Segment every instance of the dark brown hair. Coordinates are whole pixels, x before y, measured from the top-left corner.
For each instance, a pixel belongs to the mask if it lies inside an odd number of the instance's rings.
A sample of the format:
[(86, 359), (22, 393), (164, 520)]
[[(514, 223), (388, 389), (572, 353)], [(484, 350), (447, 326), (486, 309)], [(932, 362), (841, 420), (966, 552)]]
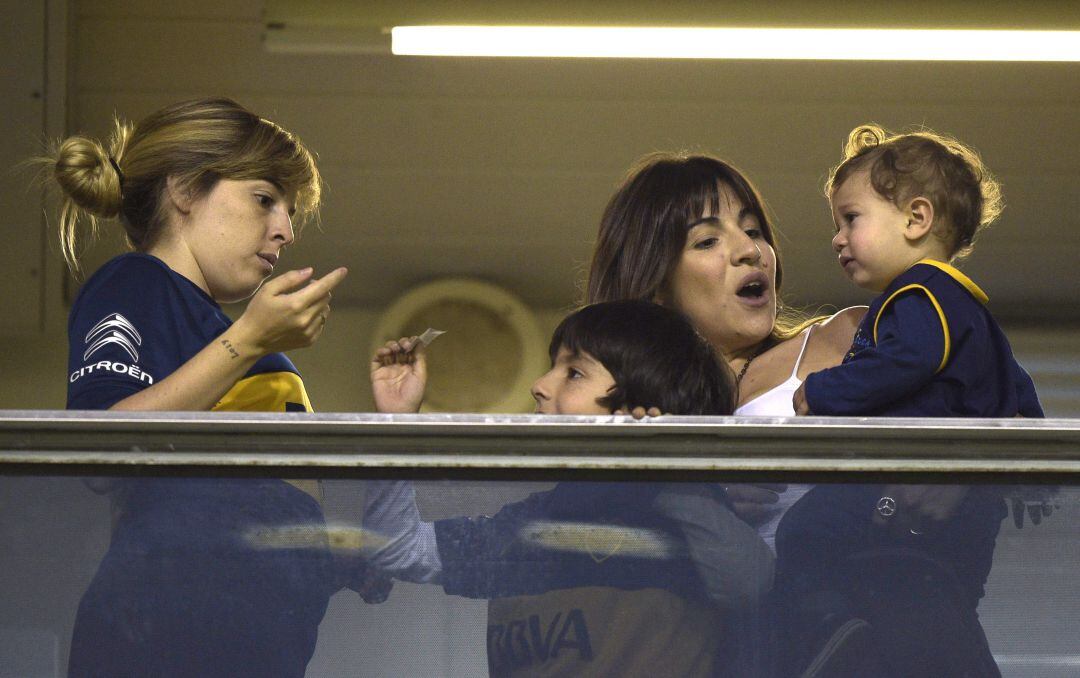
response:
[(952, 138), (927, 130), (893, 134), (873, 123), (854, 128), (845, 143), (843, 162), (832, 171), (825, 187), (826, 196), (830, 198), (839, 186), (857, 172), (867, 168), (871, 185), (878, 194), (900, 208), (902, 203), (920, 196), (930, 200), (935, 212), (934, 234), (946, 244), (951, 258), (960, 259), (970, 254), (977, 233), (995, 220), (1004, 208), (1000, 187), (975, 151)]
[(732, 371), (703, 337), (699, 335), (687, 318), (677, 311), (643, 300), (622, 300), (589, 305), (567, 316), (554, 331), (549, 348), (552, 364), (563, 346), (573, 354), (585, 353), (601, 363), (612, 376), (615, 386), (598, 403), (611, 410), (656, 407), (666, 414), (697, 415), (729, 415), (735, 410), (736, 386)]
[[(773, 225), (759, 192), (742, 172), (725, 161), (708, 155), (659, 152), (645, 156), (634, 166), (608, 203), (602, 217), (586, 286), (586, 303), (627, 299), (654, 300), (679, 261), (690, 226), (704, 214), (718, 212), (722, 186), (730, 189), (759, 221), (765, 241), (776, 251), (776, 290), (779, 298), (782, 280), (781, 259)], [(802, 314), (781, 309), (772, 335), (779, 340), (793, 336), (807, 324)]]

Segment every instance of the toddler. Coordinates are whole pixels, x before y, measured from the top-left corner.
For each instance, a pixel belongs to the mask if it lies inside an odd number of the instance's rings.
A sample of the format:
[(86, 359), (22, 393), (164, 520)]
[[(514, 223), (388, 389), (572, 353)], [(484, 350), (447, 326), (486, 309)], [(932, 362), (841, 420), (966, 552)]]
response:
[[(879, 293), (857, 330), (850, 351), (840, 366), (810, 374), (792, 399), (797, 414), (920, 417), (1043, 417), (1032, 379), (1014, 359), (1008, 340), (986, 308), (987, 294), (951, 264), (971, 252), (976, 233), (997, 218), (1002, 206), (999, 188), (975, 152), (952, 139), (926, 131), (894, 135), (868, 124), (850, 132), (843, 161), (833, 172), (826, 187), (836, 228), (833, 244), (843, 270), (856, 285)], [(1000, 494), (989, 486), (837, 484), (816, 486), (785, 515), (777, 534), (777, 591), (787, 610), (789, 670), (817, 667), (815, 675), (999, 675), (975, 611), (991, 567), (995, 540), (1007, 509)]]
[(833, 244), (844, 272), (856, 285), (879, 293), (856, 332), (852, 347), (841, 365), (809, 375), (794, 397), (796, 414), (955, 417), (1042, 417), (1042, 411), (1031, 379), (1014, 358), (1007, 339), (985, 306), (989, 298), (973, 281), (949, 263), (970, 254), (977, 232), (991, 223), (1002, 210), (1001, 192), (976, 153), (952, 139), (928, 132), (890, 135), (877, 126), (858, 127), (849, 135), (845, 159), (833, 173), (826, 187), (836, 228)]

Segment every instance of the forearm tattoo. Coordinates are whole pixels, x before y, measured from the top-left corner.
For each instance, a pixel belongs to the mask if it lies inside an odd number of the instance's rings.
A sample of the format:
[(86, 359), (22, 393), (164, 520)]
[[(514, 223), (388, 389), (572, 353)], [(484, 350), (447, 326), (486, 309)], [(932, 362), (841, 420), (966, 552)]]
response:
[(232, 359), (235, 359), (241, 357), (238, 351), (229, 340), (224, 338), (220, 340), (220, 344), (230, 353)]

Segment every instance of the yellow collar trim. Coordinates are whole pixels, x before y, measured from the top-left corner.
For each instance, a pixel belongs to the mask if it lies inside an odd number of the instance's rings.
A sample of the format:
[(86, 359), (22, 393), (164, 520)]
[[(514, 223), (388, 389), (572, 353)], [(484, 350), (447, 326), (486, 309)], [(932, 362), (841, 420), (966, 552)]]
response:
[(954, 267), (946, 263), (940, 261), (929, 259), (922, 259), (916, 264), (926, 264), (937, 268), (941, 270), (957, 281), (984, 305), (990, 300), (983, 290), (966, 275)]

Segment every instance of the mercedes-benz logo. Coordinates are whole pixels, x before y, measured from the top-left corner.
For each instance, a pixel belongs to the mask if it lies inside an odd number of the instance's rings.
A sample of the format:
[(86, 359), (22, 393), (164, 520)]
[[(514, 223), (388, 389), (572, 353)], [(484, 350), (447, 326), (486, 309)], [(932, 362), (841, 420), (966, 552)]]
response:
[(887, 496), (881, 496), (877, 502), (876, 507), (878, 514), (885, 518), (889, 518), (896, 514), (897, 508), (897, 504), (894, 498)]

